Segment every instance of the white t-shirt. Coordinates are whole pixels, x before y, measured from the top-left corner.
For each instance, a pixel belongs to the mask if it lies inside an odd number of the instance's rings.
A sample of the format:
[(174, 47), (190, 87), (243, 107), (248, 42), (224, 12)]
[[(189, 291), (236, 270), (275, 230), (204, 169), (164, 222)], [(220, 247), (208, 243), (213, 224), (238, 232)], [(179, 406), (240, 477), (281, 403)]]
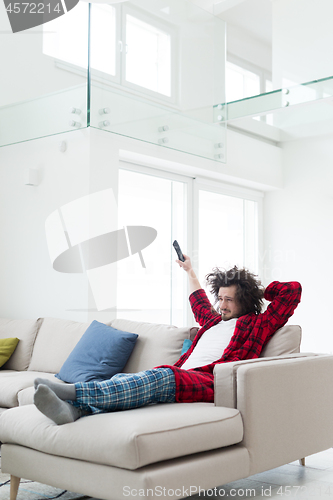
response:
[(210, 328), (205, 332), (203, 333), (193, 351), (185, 362), (181, 367), (181, 368), (186, 370), (206, 365), (220, 359), (225, 349), (228, 345), (234, 332), (237, 320), (237, 318), (233, 318), (227, 321), (222, 321)]

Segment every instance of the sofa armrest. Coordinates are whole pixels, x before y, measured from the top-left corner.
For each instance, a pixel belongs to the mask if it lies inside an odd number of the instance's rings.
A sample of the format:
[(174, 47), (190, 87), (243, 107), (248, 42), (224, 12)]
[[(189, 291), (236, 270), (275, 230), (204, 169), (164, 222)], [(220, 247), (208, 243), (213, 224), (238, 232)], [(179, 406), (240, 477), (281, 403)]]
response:
[(318, 354), (308, 353), (293, 353), (287, 355), (272, 357), (267, 357), (217, 364), (214, 369), (214, 402), (216, 406), (222, 406), (232, 408), (237, 408), (237, 372), (239, 368), (245, 365), (256, 363), (260, 363), (277, 360), (292, 359), (301, 357), (318, 356)]
[(237, 406), (243, 418), (244, 432), (243, 444), (248, 450), (250, 458), (250, 474), (269, 469), (318, 452), (333, 447), (333, 355), (309, 355), (290, 359), (263, 360), (258, 363), (251, 363), (243, 364), (238, 368), (236, 377), (237, 395)]

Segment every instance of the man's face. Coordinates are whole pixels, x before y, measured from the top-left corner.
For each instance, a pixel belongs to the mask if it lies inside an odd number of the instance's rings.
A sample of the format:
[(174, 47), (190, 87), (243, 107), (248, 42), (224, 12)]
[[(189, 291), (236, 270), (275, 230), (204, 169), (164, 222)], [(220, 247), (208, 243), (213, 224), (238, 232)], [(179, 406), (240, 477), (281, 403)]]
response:
[(223, 322), (229, 320), (233, 318), (237, 318), (241, 316), (241, 308), (237, 301), (235, 297), (236, 293), (236, 285), (232, 285), (228, 287), (220, 287), (218, 296), (219, 302), (219, 306), (221, 313)]

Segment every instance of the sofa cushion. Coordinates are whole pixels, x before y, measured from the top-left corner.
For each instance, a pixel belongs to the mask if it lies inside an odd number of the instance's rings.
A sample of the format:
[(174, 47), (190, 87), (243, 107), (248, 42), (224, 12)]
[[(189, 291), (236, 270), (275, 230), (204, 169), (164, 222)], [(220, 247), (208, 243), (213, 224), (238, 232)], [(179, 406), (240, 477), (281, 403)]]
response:
[(13, 443), (54, 455), (134, 470), (147, 464), (231, 445), (240, 442), (243, 436), (243, 428), (242, 419), (237, 409), (218, 407), (211, 403), (172, 403), (153, 405), (131, 410), (97, 414), (81, 418), (73, 423), (58, 426), (38, 411), (34, 405), (24, 406), (8, 410), (0, 417), (0, 440), (4, 443)]
[(138, 335), (133, 333), (124, 332), (111, 327), (97, 321), (93, 321), (81, 338), (63, 365), (56, 377), (68, 383), (87, 382), (94, 380), (100, 381), (108, 379), (122, 371), (135, 345)]
[(0, 339), (14, 337), (19, 339), (20, 341), (15, 351), (8, 361), (3, 367), (3, 369), (10, 370), (27, 370), (31, 357), (36, 336), (42, 322), (42, 319), (34, 320), (27, 319), (21, 320), (16, 320), (0, 318)]
[(276, 332), (264, 348), (259, 357), (272, 357), (289, 354), (298, 353), (300, 352), (301, 336), (302, 332), (300, 326), (296, 325), (287, 325), (276, 331)]
[(0, 370), (0, 407), (4, 407), (9, 408), (14, 407), (18, 405), (18, 394), (25, 388), (33, 386), (34, 380), (36, 377), (40, 377), (52, 379), (56, 381), (53, 374), (36, 372), (24, 371), (4, 370)]
[(123, 371), (126, 373), (134, 373), (162, 365), (173, 365), (180, 357), (184, 340), (190, 338), (191, 328), (187, 327), (183, 328), (178, 328), (174, 326), (133, 321), (121, 319), (116, 319), (111, 322), (111, 327), (140, 335), (131, 356)]
[(39, 330), (35, 343), (31, 359), (28, 370), (55, 373), (59, 372), (63, 364), (88, 327), (90, 323), (83, 323), (56, 318), (44, 318), (43, 322)]
[[(17, 397), (18, 401), (18, 405), (21, 406), (30, 404), (34, 404), (33, 401), (35, 390), (33, 386), (30, 386), (19, 391)], [(38, 377), (40, 377), (40, 374), (38, 374)], [(60, 380), (59, 383), (61, 382)]]

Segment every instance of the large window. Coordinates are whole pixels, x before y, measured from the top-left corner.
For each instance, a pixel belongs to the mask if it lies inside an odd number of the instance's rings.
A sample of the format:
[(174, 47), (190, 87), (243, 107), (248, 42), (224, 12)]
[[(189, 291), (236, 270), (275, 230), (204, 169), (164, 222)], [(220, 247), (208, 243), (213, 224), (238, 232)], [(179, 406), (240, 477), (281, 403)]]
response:
[(189, 309), (187, 274), (175, 263), (176, 255), (172, 246), (173, 239), (177, 239), (184, 253), (189, 254), (202, 286), (205, 286), (205, 276), (215, 267), (231, 267), (235, 265), (247, 268), (259, 274), (259, 243), (261, 199), (260, 193), (243, 189), (230, 189), (217, 182), (211, 183), (207, 181), (191, 179), (133, 166), (134, 170), (120, 169), (119, 174), (119, 196), (118, 203), (119, 227), (131, 225), (154, 227), (157, 231), (156, 240), (141, 252), (147, 268), (143, 267), (138, 254), (118, 262), (117, 295), (117, 313), (124, 318), (161, 323), (169, 323), (181, 326), (193, 323), (193, 316)]
[[(137, 10), (126, 5), (91, 4), (91, 29), (90, 46), (91, 66), (93, 70), (93, 78), (102, 78), (104, 83), (109, 80), (110, 84), (117, 84), (141, 92), (169, 100), (175, 100), (175, 49), (176, 37), (174, 28), (151, 15)], [(74, 34), (71, 12), (43, 25), (44, 34), (43, 39), (43, 53), (63, 63), (69, 63), (73, 70), (87, 67), (88, 42), (87, 38), (88, 28), (88, 20), (86, 4), (79, 3), (75, 8), (77, 30)]]
[[(88, 65), (88, 13), (87, 4), (79, 2), (76, 7), (65, 14), (53, 20), (43, 24), (43, 54), (77, 67), (86, 69)], [(75, 32), (73, 32), (73, 26), (77, 26)]]
[(271, 73), (264, 69), (251, 64), (247, 61), (242, 60), (230, 55), (226, 63), (226, 101), (230, 102), (254, 96), (263, 93), (272, 91), (273, 87), (271, 79)]
[(259, 269), (259, 225), (260, 197), (259, 193), (243, 192), (233, 192), (229, 194), (227, 190), (198, 182), (196, 192), (198, 215), (198, 274), (200, 282), (204, 284), (206, 275), (215, 267), (230, 268), (234, 266), (247, 268), (258, 275)]
[(118, 210), (119, 226), (147, 226), (156, 229), (157, 236), (154, 242), (142, 250), (142, 257), (146, 268), (142, 266), (141, 260), (137, 254), (118, 262), (117, 278), (117, 308), (119, 315), (123, 318), (160, 323), (173, 324), (180, 326), (186, 323), (186, 275), (175, 263), (176, 255), (172, 247), (172, 241), (176, 239), (183, 244), (183, 248), (187, 248), (187, 203), (188, 181), (175, 178), (166, 178), (148, 173), (121, 169), (119, 175)]
[(125, 78), (126, 82), (143, 87), (144, 88), (171, 97), (171, 33), (164, 27), (154, 23), (141, 20), (137, 15), (130, 14), (126, 14), (125, 20), (126, 40), (126, 55)]
[(117, 45), (117, 40), (119, 36), (118, 15), (117, 10), (113, 5), (93, 4), (91, 8), (91, 26), (90, 24), (91, 34), (90, 38), (91, 42), (90, 52), (91, 62), (91, 68), (92, 68), (112, 77), (116, 77), (119, 72), (119, 53)]
[[(271, 80), (271, 74), (265, 70), (257, 67), (246, 62), (236, 62), (226, 61), (226, 101), (231, 102), (243, 99), (264, 93), (273, 91), (273, 84)], [(273, 115), (268, 115), (253, 117), (253, 119), (266, 122), (266, 123), (273, 126)]]
[(230, 102), (242, 99), (248, 97), (260, 94), (261, 89), (260, 80), (260, 75), (252, 71), (250, 71), (238, 65), (234, 64), (230, 62), (226, 62), (226, 101)]

